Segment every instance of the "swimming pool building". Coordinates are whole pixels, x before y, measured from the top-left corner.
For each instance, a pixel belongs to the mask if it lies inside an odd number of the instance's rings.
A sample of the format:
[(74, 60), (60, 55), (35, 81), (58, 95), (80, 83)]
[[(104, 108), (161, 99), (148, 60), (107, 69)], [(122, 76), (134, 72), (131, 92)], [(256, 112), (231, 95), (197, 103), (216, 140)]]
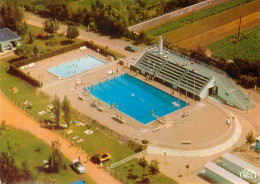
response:
[(246, 93), (238, 86), (234, 82), (225, 72), (212, 66), (206, 64), (183, 55), (172, 51), (168, 51), (163, 49), (162, 44), (162, 39), (160, 37), (159, 46), (153, 46), (146, 50), (141, 56), (136, 63), (134, 68), (144, 75), (149, 75), (153, 78), (175, 89), (188, 93), (188, 95), (193, 95), (197, 99), (202, 99), (206, 98), (210, 96), (218, 100), (231, 106), (234, 106), (245, 111), (254, 107), (254, 103)]

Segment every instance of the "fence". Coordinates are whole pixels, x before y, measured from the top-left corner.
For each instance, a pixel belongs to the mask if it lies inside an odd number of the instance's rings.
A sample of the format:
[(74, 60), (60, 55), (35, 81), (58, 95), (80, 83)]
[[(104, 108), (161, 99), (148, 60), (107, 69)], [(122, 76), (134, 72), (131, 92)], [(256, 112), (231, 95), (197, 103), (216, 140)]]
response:
[[(82, 153), (85, 152), (83, 153), (89, 154), (90, 158), (92, 155), (92, 153), (87, 151), (86, 147), (85, 147), (80, 143), (79, 143), (74, 140), (69, 136), (65, 133), (67, 132), (63, 132), (60, 130), (56, 130), (53, 125), (52, 129), (53, 131), (53, 132), (58, 134), (62, 136), (66, 139), (70, 141), (74, 146), (78, 146)], [(39, 120), (35, 115), (29, 112), (26, 108), (22, 106), (22, 104), (17, 103), (8, 93), (1, 88), (0, 87), (0, 92), (1, 92), (14, 104), (25, 112), (34, 119), (39, 122), (41, 123), (44, 121)], [(110, 168), (105, 166), (105, 167), (102, 168), (104, 169), (111, 175), (115, 178), (122, 182), (122, 183), (126, 184), (130, 184), (135, 183), (130, 181), (124, 176), (120, 175), (120, 173), (118, 172), (116, 173), (115, 171), (108, 169)], [(113, 138), (110, 136), (106, 133), (99, 129), (101, 131), (111, 138)]]
[(124, 159), (118, 162), (111, 164), (109, 168), (112, 169), (121, 165), (134, 159), (147, 153), (147, 150), (144, 150), (140, 152)]

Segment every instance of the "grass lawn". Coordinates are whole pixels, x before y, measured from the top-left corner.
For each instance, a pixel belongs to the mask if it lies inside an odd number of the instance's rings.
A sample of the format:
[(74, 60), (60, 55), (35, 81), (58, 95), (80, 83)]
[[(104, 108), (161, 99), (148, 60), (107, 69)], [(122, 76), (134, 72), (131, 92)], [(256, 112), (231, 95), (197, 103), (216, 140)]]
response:
[(226, 38), (218, 41), (209, 45), (208, 48), (212, 51), (214, 59), (215, 58), (219, 58), (223, 56), (228, 59), (240, 58), (243, 59), (247, 60), (251, 62), (259, 61), (260, 57), (259, 52), (260, 54), (260, 45), (259, 47), (260, 39), (260, 26), (258, 26), (241, 33), (240, 38), (241, 36), (241, 38), (240, 42), (236, 37), (238, 35), (233, 35)]
[[(141, 182), (142, 180), (143, 169), (138, 163), (138, 159), (135, 159), (133, 160), (115, 168), (113, 171), (114, 176), (117, 178), (119, 177), (121, 181), (128, 180), (131, 182), (129, 183), (143, 183)], [(159, 173), (160, 174), (154, 175), (148, 175), (148, 176), (150, 183), (155, 184), (177, 184), (177, 182), (170, 178), (165, 177), (164, 175)], [(145, 169), (145, 174), (149, 174), (149, 170), (148, 165)], [(133, 172), (129, 172), (130, 167), (131, 168), (133, 168)], [(120, 173), (119, 175), (117, 174)]]
[[(51, 51), (57, 50), (63, 47), (65, 47), (71, 45), (71, 43), (67, 37), (63, 34), (59, 33), (55, 33), (53, 37), (51, 35), (47, 35), (42, 28), (41, 28), (31, 25), (28, 24), (28, 33), (31, 31), (33, 36), (44, 32), (44, 37), (42, 38), (34, 38), (34, 40), (32, 44), (29, 44), (33, 47), (35, 46), (37, 47), (39, 51), (38, 55), (41, 54)], [(57, 42), (58, 43), (54, 46), (50, 46), (46, 45), (46, 42), (50, 40), (56, 40)], [(23, 41), (28, 44), (28, 34), (26, 35), (24, 36)], [(76, 39), (74, 43), (78, 43), (82, 41), (83, 40)]]
[(86, 180), (87, 183), (94, 184), (95, 182), (90, 179), (84, 176), (76, 174), (70, 167), (70, 161), (65, 158), (64, 159), (67, 166), (67, 170), (63, 170), (60, 174), (52, 173), (50, 174), (46, 173), (42, 170), (44, 165), (42, 160), (48, 160), (51, 153), (50, 147), (40, 139), (29, 133), (18, 129), (12, 128), (8, 126), (6, 130), (2, 130), (1, 141), (1, 151), (8, 151), (7, 142), (11, 142), (12, 147), (11, 152), (14, 154), (17, 164), (21, 166), (22, 161), (26, 161), (30, 169), (35, 177), (36, 181), (40, 182), (44, 181), (43, 179), (47, 176), (51, 177), (51, 178), (55, 179), (58, 184), (63, 184), (77, 181), (79, 179)]
[[(22, 106), (27, 111), (32, 114), (40, 121), (48, 120), (52, 120), (49, 113), (41, 116), (37, 113), (47, 109), (47, 105), (51, 103), (50, 97), (44, 94), (38, 89), (32, 86), (25, 81), (21, 79), (7, 73), (6, 69), (9, 65), (8, 61), (12, 58), (7, 58), (0, 61), (0, 86), (3, 91), (14, 101), (20, 106)], [(78, 144), (82, 147), (89, 153), (94, 154), (96, 150), (104, 148), (112, 155), (112, 158), (108, 161), (103, 164), (105, 165), (109, 165), (124, 158), (134, 154), (134, 151), (127, 146), (119, 143), (114, 139), (104, 133), (104, 130), (100, 131), (97, 127), (93, 125), (91, 129), (94, 133), (90, 135), (83, 134), (87, 127), (77, 126), (71, 123), (70, 130), (75, 131), (69, 135), (65, 133), (69, 130), (60, 130), (64, 135), (64, 132), (69, 139), (75, 136), (84, 139), (84, 142)], [(79, 115), (73, 110), (72, 119), (73, 120), (84, 122), (90, 122), (94, 120), (86, 119)], [(164, 175), (159, 175), (154, 177), (154, 180), (159, 181), (168, 181), (169, 184), (173, 181)], [(33, 105), (33, 109), (26, 109), (24, 103), (26, 100), (30, 100)], [(19, 92), (15, 94), (12, 93), (10, 89), (15, 86), (19, 89)], [(125, 171), (118, 169), (119, 175), (124, 175)], [(65, 121), (61, 116), (61, 122)], [(44, 158), (39, 160), (46, 159)]]
[(230, 1), (217, 6), (195, 13), (192, 15), (187, 16), (171, 22), (169, 23), (164, 24), (158, 27), (156, 27), (146, 31), (146, 32), (148, 35), (157, 36), (168, 32), (179, 28), (183, 26), (200, 20), (213, 15), (220, 13), (240, 5), (247, 3), (251, 1), (256, 1), (254, 0), (232, 0)]

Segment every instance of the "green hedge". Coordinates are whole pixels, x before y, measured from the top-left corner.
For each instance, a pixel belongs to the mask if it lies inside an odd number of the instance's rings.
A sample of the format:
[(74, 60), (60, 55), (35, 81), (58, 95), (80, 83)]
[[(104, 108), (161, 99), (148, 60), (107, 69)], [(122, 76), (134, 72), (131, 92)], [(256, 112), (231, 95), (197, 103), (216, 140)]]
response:
[(77, 43), (57, 50), (42, 54), (41, 55), (30, 58), (24, 59), (16, 62), (10, 65), (10, 71), (23, 79), (28, 81), (31, 84), (37, 87), (42, 87), (42, 83), (36, 79), (20, 70), (19, 67), (35, 62), (45, 59), (62, 54), (72, 50), (76, 49), (80, 47), (85, 46), (93, 50), (97, 51), (97, 49), (99, 49), (99, 53), (105, 56), (109, 56), (108, 55), (112, 56), (116, 59), (120, 58), (120, 54), (114, 51), (112, 51), (104, 47), (97, 45), (92, 41), (85, 41), (83, 42)]
[(48, 52), (31, 58), (25, 59), (15, 62), (15, 66), (18, 67), (26, 65), (31, 63), (36, 62), (40, 60), (46, 59), (51, 57), (59, 55), (67, 52), (78, 48), (82, 46), (84, 46), (87, 44), (84, 42), (79, 42), (81, 43), (74, 44), (70, 46), (66, 47), (53, 51)]
[(10, 65), (9, 72), (27, 81), (32, 85), (36, 87), (42, 87), (42, 83), (38, 80), (28, 74), (25, 73), (21, 70), (15, 66), (14, 67), (15, 63), (14, 63)]
[(92, 41), (87, 41), (85, 42), (87, 47), (93, 50), (97, 51), (97, 49), (99, 49), (99, 53), (107, 57), (108, 55), (114, 57), (115, 59), (119, 59), (119, 58), (124, 56), (116, 52), (102, 46), (96, 44)]

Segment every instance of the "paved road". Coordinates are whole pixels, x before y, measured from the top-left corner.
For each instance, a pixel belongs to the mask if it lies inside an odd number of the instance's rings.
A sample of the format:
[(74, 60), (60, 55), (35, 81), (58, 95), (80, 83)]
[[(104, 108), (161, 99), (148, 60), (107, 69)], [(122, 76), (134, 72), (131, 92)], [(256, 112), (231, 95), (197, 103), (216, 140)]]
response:
[(98, 165), (94, 164), (87, 159), (89, 156), (86, 154), (79, 151), (77, 147), (71, 146), (71, 142), (66, 139), (62, 136), (54, 132), (47, 129), (41, 127), (38, 122), (30, 117), (23, 111), (15, 105), (6, 97), (0, 92), (0, 113), (1, 111), (0, 121), (5, 120), (7, 123), (7, 125), (27, 131), (39, 138), (40, 138), (49, 145), (54, 141), (58, 139), (61, 144), (61, 151), (64, 155), (66, 157), (71, 161), (76, 158), (81, 158), (82, 163), (87, 170), (85, 175), (92, 178), (96, 183), (101, 184), (119, 184), (121, 183), (104, 170), (100, 169)]
[[(145, 48), (144, 46), (137, 46), (138, 50), (138, 52), (136, 53), (134, 53), (124, 50), (125, 46), (126, 46), (133, 43), (121, 39), (117, 39), (111, 38), (108, 36), (103, 35), (99, 33), (91, 32), (92, 31), (88, 32), (87, 30), (80, 28), (79, 29), (80, 34), (79, 39), (86, 40), (92, 40), (96, 43), (103, 46), (107, 46), (111, 49), (116, 51), (124, 55), (129, 58), (138, 58), (138, 56), (142, 53)], [(40, 17), (30, 13), (27, 13), (26, 16), (26, 23), (39, 27), (42, 27), (42, 23), (44, 20), (44, 19)], [(67, 25), (61, 24), (60, 27), (60, 32), (66, 33), (67, 27)]]

